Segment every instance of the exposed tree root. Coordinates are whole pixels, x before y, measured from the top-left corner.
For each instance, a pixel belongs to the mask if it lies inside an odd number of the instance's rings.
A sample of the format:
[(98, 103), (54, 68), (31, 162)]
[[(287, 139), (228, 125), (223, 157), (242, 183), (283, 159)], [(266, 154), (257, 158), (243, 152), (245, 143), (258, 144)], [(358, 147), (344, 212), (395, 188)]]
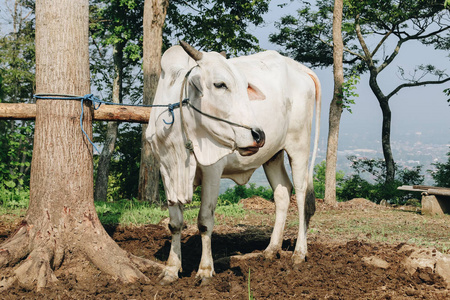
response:
[(0, 279), (0, 291), (7, 289), (16, 283), (27, 289), (37, 288), (39, 290), (56, 283), (58, 280), (53, 271), (60, 267), (67, 255), (76, 256), (81, 255), (90, 261), (103, 272), (124, 283), (132, 283), (138, 281), (142, 283), (147, 283), (151, 281), (141, 272), (152, 268), (163, 269), (162, 264), (132, 255), (119, 247), (106, 232), (96, 218), (89, 218), (75, 226), (71, 231), (65, 230), (65, 224), (56, 228), (50, 226), (45, 230), (36, 230), (30, 225), (25, 224), (17, 231), (15, 235), (0, 246), (0, 267), (8, 266), (15, 267), (12, 276)]
[(26, 226), (26, 223), (22, 223), (14, 236), (8, 240), (0, 246), (0, 268), (6, 266), (10, 265), (14, 265), (30, 253), (29, 247), (30, 241), (28, 226)]

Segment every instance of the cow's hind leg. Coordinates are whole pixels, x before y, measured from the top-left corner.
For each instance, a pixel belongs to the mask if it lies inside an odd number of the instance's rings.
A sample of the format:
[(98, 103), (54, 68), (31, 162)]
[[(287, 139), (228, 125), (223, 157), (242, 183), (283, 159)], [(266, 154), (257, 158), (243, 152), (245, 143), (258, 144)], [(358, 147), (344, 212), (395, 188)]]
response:
[(274, 192), (274, 199), (276, 207), (276, 218), (269, 245), (264, 252), (264, 256), (269, 259), (273, 259), (281, 249), (282, 245), (284, 228), (292, 190), (292, 184), (289, 178), (284, 165), (284, 151), (280, 151), (270, 160), (263, 165), (268, 180)]
[(172, 234), (172, 238), (170, 251), (168, 260), (164, 269), (160, 276), (160, 284), (165, 285), (173, 282), (178, 279), (178, 273), (182, 270), (181, 251), (181, 233), (183, 226), (183, 210), (182, 204), (177, 204), (169, 207), (169, 215), (170, 217), (169, 228)]
[(212, 254), (211, 239), (214, 223), (214, 214), (219, 193), (221, 173), (222, 169), (217, 167), (204, 167), (202, 170), (202, 184), (201, 205), (198, 217), (198, 228), (201, 236), (202, 246), (202, 253), (199, 268), (196, 277), (201, 280), (201, 285), (208, 284), (213, 275), (215, 274)]
[(298, 208), (299, 222), (299, 227), (297, 241), (292, 259), (295, 267), (299, 265), (306, 260), (307, 254), (307, 228), (310, 217), (314, 214), (314, 210), (311, 206), (315, 207), (315, 199), (312, 185), (312, 180), (310, 180), (308, 173), (308, 155), (309, 151), (304, 151), (294, 156), (288, 154), (290, 159), (293, 177), (294, 186), (296, 194)]

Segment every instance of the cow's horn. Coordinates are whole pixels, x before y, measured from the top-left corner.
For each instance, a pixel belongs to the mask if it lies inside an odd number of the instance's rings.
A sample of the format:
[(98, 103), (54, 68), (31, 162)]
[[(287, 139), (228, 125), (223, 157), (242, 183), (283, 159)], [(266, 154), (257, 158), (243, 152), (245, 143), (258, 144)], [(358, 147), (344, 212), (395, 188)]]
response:
[(197, 50), (187, 43), (183, 41), (180, 41), (180, 44), (182, 47), (190, 57), (191, 57), (196, 61), (198, 61), (202, 59), (203, 53)]

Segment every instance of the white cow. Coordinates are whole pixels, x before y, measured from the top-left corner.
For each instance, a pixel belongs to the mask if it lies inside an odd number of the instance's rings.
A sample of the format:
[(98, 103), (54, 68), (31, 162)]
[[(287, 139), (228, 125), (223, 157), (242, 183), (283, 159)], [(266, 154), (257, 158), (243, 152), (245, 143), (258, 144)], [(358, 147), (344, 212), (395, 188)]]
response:
[[(276, 206), (276, 220), (269, 244), (263, 254), (268, 258), (273, 258), (281, 249), (287, 212), (293, 187), (284, 165), (284, 151), (289, 157), (297, 199), (299, 218), (299, 229), (297, 243), (292, 258), (296, 266), (305, 260), (307, 253), (306, 235), (308, 222), (315, 210), (315, 200), (312, 181), (312, 172), (318, 144), (321, 98), (320, 82), (313, 71), (299, 63), (274, 51), (268, 51), (249, 56), (227, 59), (217, 52), (199, 52), (182, 41), (181, 46), (175, 46), (166, 51), (162, 58), (162, 70), (153, 105), (162, 105), (152, 109), (146, 136), (161, 164), (161, 172), (169, 205), (170, 222), (169, 227), (172, 233), (172, 242), (168, 260), (161, 276), (161, 283), (166, 284), (175, 281), (181, 268), (181, 246), (180, 239), (183, 222), (183, 205), (192, 201), (194, 186), (202, 185), (201, 206), (198, 218), (198, 226), (202, 242), (202, 254), (197, 276), (205, 283), (214, 275), (214, 269), (211, 248), (211, 238), (214, 222), (214, 213), (219, 193), (220, 178), (230, 178), (240, 185), (247, 183), (254, 171), (262, 165), (273, 190)], [(312, 122), (316, 104), (315, 137), (311, 165), (308, 171)], [(176, 103), (185, 98), (189, 98), (189, 104), (168, 109), (165, 105)], [(188, 140), (191, 145), (186, 147)]]

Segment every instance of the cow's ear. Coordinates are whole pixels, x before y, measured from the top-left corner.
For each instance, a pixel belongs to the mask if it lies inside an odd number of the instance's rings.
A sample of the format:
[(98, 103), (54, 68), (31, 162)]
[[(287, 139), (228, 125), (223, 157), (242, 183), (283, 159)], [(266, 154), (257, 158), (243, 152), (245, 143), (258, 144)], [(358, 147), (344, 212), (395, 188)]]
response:
[(247, 91), (249, 99), (250, 100), (265, 100), (266, 98), (266, 96), (254, 85), (250, 83), (248, 85)]
[(200, 75), (194, 75), (190, 77), (189, 78), (189, 82), (202, 96), (203, 94), (203, 88), (201, 83), (201, 79)]

